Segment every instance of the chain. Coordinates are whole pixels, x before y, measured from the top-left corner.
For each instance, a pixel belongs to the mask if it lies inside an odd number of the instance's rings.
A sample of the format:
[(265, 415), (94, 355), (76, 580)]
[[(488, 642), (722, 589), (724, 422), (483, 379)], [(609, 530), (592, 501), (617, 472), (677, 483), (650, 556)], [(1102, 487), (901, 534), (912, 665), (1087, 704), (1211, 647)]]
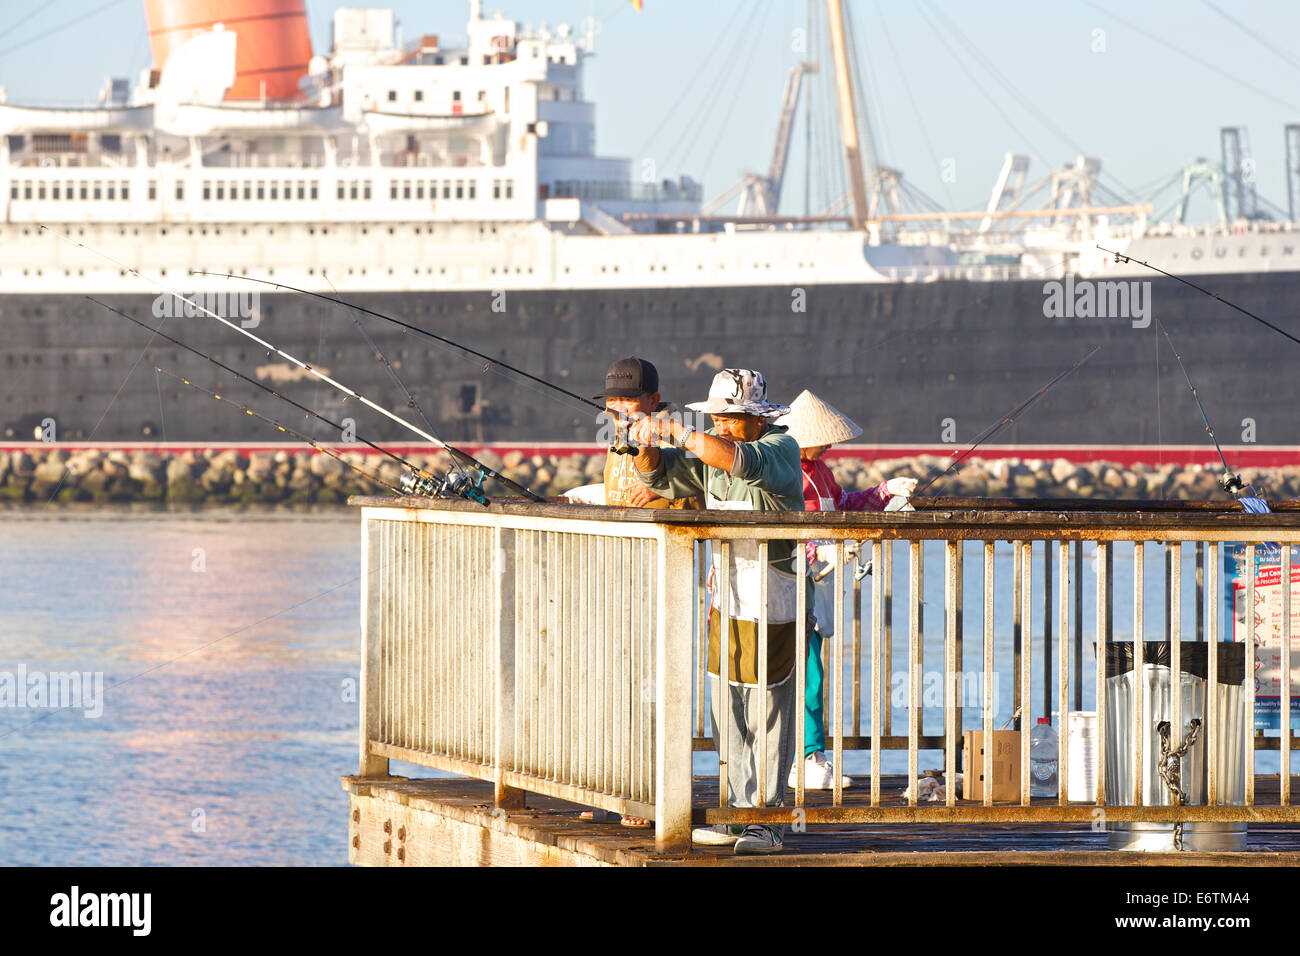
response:
[[(1170, 748), (1171, 726), (1168, 720), (1157, 723), (1157, 731), (1161, 740), (1161, 753), (1158, 771), (1169, 792), (1175, 806), (1183, 806), (1186, 796), (1181, 786), (1181, 759), (1198, 738), (1201, 727), (1201, 719), (1192, 719), (1189, 723), (1189, 730), (1181, 745), (1176, 749)], [(1179, 851), (1183, 850), (1183, 821), (1177, 821), (1174, 828), (1174, 848)]]

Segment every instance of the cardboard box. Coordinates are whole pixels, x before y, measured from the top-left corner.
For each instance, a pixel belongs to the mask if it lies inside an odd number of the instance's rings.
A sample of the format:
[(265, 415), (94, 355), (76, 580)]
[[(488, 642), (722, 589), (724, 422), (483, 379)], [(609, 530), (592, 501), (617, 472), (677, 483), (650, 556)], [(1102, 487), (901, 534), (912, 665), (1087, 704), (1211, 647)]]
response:
[[(993, 731), (992, 799), (996, 801), (1018, 801), (1020, 797), (1021, 773), (1020, 750), (1020, 732), (1011, 730)], [(984, 748), (984, 731), (967, 730), (964, 734), (963, 747), (963, 799), (982, 801), (984, 797), (983, 774)]]

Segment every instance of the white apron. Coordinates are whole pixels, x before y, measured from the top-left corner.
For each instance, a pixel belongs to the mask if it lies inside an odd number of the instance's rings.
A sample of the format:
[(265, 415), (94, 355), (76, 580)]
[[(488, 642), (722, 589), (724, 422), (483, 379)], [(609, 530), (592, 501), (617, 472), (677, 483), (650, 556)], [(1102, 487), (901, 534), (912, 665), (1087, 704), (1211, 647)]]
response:
[[(762, 571), (759, 559), (759, 541), (750, 539), (731, 541), (730, 598), (730, 616), (735, 619), (758, 621), (760, 617), (759, 601)], [(793, 621), (797, 614), (796, 578), (793, 572), (783, 573), (770, 566), (770, 562), (784, 556), (769, 553), (768, 584), (768, 623), (775, 624)], [(721, 551), (715, 542), (712, 546), (712, 564), (710, 578), (711, 606), (721, 611)], [(706, 503), (707, 509), (754, 511), (749, 501), (722, 501), (709, 494)]]

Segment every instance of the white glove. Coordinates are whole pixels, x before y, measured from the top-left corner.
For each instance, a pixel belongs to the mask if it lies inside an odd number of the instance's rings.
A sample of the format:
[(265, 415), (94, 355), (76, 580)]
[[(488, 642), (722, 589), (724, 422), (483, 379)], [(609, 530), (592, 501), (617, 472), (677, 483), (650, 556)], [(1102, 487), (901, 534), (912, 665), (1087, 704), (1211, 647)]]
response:
[(886, 491), (892, 496), (906, 498), (910, 498), (918, 483), (917, 479), (904, 477), (889, 479), (886, 483)]
[(818, 561), (829, 564), (834, 562), (836, 549), (834, 544), (821, 544), (816, 547), (816, 554)]

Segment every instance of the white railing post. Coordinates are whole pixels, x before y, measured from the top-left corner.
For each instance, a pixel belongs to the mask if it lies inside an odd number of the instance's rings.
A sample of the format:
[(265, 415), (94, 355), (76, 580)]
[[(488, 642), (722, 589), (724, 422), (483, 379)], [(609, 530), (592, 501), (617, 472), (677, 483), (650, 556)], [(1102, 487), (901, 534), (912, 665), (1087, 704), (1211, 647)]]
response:
[(691, 847), (692, 760), (691, 716), (692, 614), (694, 607), (694, 537), (688, 530), (662, 525), (658, 542), (655, 657), (655, 843), (657, 852), (686, 852)]
[(381, 550), (384, 537), (381, 528), (381, 520), (369, 517), (363, 509), (361, 528), (361, 596), (360, 607), (361, 639), (359, 777), (387, 777), (389, 770), (388, 758), (370, 753), (369, 741), (378, 737), (381, 712), (380, 682), (381, 664), (382, 581), (385, 558), (391, 558)]
[(504, 529), (499, 525), (493, 529), (493, 554), (494, 586), (492, 610), (495, 620), (489, 623), (488, 633), (495, 636), (494, 659), (494, 748), (492, 757), (494, 776), (494, 802), (496, 807), (521, 810), (525, 805), (525, 791), (505, 785), (504, 777), (513, 759), (515, 735), (515, 639), (516, 609), (515, 586), (515, 531)]

